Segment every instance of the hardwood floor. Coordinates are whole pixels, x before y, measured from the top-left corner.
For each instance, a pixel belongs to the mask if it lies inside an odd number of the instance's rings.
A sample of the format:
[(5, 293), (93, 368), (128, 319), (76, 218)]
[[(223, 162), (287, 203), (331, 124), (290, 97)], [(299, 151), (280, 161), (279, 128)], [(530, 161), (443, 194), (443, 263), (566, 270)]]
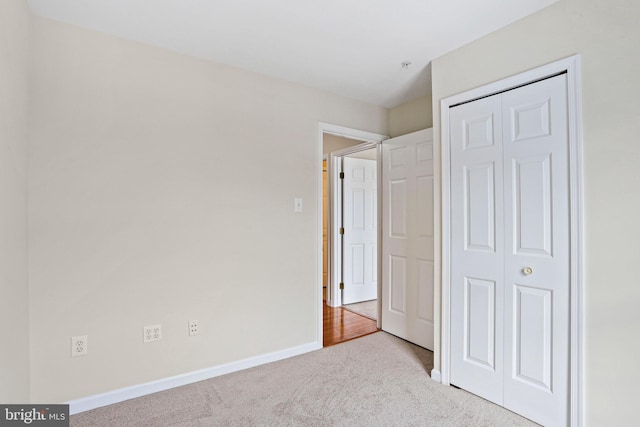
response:
[(326, 347), (370, 334), (378, 331), (376, 321), (370, 319), (351, 312), (339, 307), (329, 307), (324, 302), (323, 319), (323, 346)]

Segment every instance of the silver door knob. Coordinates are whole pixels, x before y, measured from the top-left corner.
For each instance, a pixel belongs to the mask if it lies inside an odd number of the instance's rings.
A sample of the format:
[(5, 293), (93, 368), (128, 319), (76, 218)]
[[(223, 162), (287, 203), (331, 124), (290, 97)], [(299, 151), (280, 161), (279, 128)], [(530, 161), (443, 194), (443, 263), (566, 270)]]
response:
[(530, 267), (524, 267), (522, 271), (524, 275), (531, 275), (533, 273), (533, 269)]

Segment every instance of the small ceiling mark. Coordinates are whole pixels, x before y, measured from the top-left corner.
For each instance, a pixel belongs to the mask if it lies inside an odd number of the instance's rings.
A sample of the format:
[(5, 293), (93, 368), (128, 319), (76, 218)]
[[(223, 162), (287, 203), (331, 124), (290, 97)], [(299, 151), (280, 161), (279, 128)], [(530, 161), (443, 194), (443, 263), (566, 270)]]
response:
[(401, 64), (401, 69), (405, 70), (409, 69), (410, 64), (411, 66), (411, 61), (403, 61)]

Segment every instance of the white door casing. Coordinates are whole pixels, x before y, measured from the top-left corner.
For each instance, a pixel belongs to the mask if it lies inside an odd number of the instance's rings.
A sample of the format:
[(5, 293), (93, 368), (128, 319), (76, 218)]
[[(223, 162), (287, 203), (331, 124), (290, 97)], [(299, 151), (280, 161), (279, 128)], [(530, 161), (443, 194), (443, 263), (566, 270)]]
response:
[(377, 277), (378, 240), (377, 205), (377, 162), (374, 160), (355, 158), (344, 156), (343, 161), (343, 221), (344, 234), (342, 235), (343, 247), (343, 279), (344, 287), (342, 299), (342, 304), (348, 304), (377, 299), (378, 290)]
[(569, 419), (570, 239), (569, 148), (567, 90), (567, 76), (563, 74), (502, 93), (450, 108), (451, 256), (451, 337), (450, 382), (545, 425), (566, 425)]
[(433, 298), (434, 270), (434, 249), (433, 244), (434, 228), (433, 205), (433, 134), (431, 128), (384, 141), (382, 145), (382, 195), (383, 201), (382, 224), (382, 295), (381, 323), (383, 330), (426, 348), (433, 350), (434, 341), (434, 302)]

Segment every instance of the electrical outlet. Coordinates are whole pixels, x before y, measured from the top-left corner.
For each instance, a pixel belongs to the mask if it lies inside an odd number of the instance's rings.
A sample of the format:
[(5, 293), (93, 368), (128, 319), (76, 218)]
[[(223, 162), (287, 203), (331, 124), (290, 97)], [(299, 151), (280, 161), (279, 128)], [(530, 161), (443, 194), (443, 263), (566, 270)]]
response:
[(82, 336), (75, 336), (71, 338), (71, 356), (74, 357), (87, 355), (88, 349), (88, 338), (87, 334)]
[(146, 326), (143, 329), (143, 342), (146, 343), (159, 340), (161, 339), (161, 326), (159, 323), (158, 325)]
[(199, 325), (197, 320), (190, 320), (188, 323), (188, 328), (189, 326), (188, 332), (189, 336), (191, 336), (198, 335), (199, 331)]

